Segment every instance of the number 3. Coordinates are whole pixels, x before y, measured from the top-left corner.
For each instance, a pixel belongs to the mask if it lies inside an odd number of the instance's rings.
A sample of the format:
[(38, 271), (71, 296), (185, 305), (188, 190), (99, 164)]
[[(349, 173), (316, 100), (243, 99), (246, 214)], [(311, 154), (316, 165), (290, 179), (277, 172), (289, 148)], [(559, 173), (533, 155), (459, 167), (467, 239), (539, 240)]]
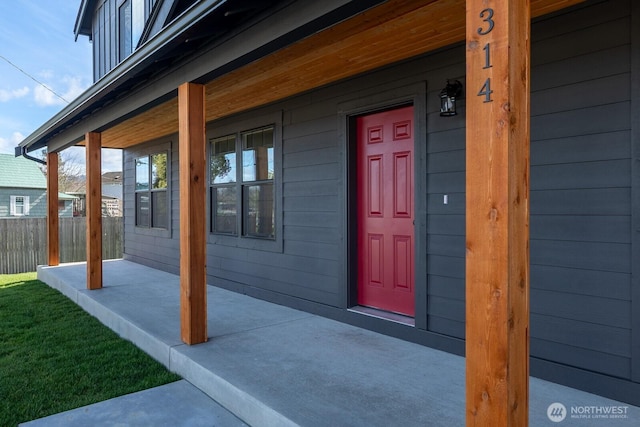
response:
[(491, 8), (483, 9), (479, 16), (484, 19), (482, 21), (488, 23), (488, 28), (485, 30), (481, 27), (478, 28), (477, 31), (479, 35), (486, 35), (490, 33), (493, 29), (495, 24), (492, 18), (493, 18), (494, 14), (494, 10)]

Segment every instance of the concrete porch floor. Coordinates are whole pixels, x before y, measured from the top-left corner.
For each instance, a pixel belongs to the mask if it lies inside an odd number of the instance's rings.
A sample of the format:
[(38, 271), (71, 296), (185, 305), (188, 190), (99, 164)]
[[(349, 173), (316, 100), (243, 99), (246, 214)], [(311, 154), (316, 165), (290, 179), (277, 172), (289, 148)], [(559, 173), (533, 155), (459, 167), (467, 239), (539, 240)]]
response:
[[(179, 277), (124, 260), (104, 261), (104, 288), (96, 291), (86, 291), (86, 263), (67, 264), (56, 267), (38, 267), (38, 278), (67, 296), (120, 335), (132, 342), (186, 380), (164, 387), (130, 395), (23, 424), (30, 427), (64, 425), (181, 425), (175, 421), (180, 418), (183, 425), (243, 425), (236, 417), (252, 426), (461, 426), (465, 424), (465, 369), (464, 358), (214, 287), (208, 286), (208, 343), (188, 347), (180, 341)], [(530, 426), (640, 426), (640, 408), (531, 377), (530, 388)], [(555, 402), (561, 403), (571, 412), (571, 408), (624, 406), (625, 418), (572, 418), (570, 413), (562, 423), (551, 422), (546, 410)], [(182, 413), (194, 415), (199, 410), (199, 417), (175, 417)]]

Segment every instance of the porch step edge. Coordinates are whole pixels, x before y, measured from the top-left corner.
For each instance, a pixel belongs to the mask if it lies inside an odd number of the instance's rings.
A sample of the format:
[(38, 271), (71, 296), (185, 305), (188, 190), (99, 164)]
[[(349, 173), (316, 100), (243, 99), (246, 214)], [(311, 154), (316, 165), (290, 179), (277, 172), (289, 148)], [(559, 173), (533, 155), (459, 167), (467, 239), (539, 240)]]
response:
[(37, 279), (48, 285), (50, 287), (57, 290), (68, 298), (75, 303), (78, 304), (78, 291), (75, 287), (70, 286), (61, 278), (56, 275), (51, 273), (49, 266), (45, 265), (38, 265), (36, 269)]
[(207, 369), (184, 354), (181, 350), (185, 346), (171, 347), (171, 371), (177, 373), (227, 410), (246, 423), (252, 426), (277, 427), (295, 427), (299, 425), (248, 393)]

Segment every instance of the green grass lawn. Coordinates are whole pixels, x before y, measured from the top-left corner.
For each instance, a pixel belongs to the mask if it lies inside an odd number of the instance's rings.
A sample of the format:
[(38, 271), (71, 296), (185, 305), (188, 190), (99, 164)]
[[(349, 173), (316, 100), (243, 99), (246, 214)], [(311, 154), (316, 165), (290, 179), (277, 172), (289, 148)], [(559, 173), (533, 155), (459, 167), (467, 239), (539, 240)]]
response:
[(169, 372), (166, 368), (129, 342), (122, 339), (63, 295), (37, 280), (35, 273), (13, 275), (0, 275), (0, 426), (10, 426), (82, 406), (178, 380), (178, 376)]

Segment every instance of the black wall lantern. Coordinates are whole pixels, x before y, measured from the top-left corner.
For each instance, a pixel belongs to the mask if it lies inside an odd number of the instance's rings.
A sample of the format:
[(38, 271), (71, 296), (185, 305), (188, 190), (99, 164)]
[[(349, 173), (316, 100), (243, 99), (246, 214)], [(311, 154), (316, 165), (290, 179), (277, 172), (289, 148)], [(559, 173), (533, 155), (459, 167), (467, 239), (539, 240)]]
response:
[(456, 99), (460, 97), (462, 93), (462, 84), (457, 80), (452, 81), (447, 80), (447, 85), (440, 93), (441, 108), (440, 109), (440, 116), (446, 117), (451, 116), (457, 115), (456, 108)]

